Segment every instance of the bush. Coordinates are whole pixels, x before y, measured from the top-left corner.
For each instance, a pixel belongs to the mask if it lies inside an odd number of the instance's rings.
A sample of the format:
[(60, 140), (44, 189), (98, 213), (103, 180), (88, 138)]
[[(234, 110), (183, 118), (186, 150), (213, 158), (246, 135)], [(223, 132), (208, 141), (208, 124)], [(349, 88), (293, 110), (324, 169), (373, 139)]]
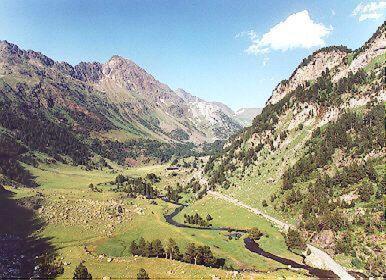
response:
[(145, 269), (141, 268), (138, 273), (137, 275), (137, 279), (140, 280), (145, 280), (150, 279), (150, 278)]
[(250, 238), (254, 240), (259, 240), (263, 235), (263, 234), (258, 228), (254, 227), (252, 228), (248, 231), (249, 235)]
[(362, 262), (356, 257), (352, 259), (351, 262), (352, 266), (354, 266), (354, 267), (359, 269), (360, 268), (362, 267)]
[(295, 229), (292, 229), (290, 228), (285, 238), (285, 241), (288, 247), (289, 248), (294, 249), (298, 249), (302, 250), (306, 248), (306, 245), (304, 240), (299, 231)]

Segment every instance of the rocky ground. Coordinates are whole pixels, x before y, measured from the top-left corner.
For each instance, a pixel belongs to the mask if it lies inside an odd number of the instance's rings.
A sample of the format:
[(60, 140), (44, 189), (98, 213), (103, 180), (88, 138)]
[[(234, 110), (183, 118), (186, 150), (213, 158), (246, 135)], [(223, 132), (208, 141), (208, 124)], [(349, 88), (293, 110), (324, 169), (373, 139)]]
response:
[(62, 195), (46, 200), (42, 206), (37, 209), (37, 214), (48, 224), (60, 224), (68, 226), (81, 226), (88, 229), (96, 228), (95, 221), (98, 221), (98, 229), (108, 236), (111, 235), (114, 229), (117, 225), (131, 220), (134, 215), (140, 215), (144, 213), (144, 209), (135, 205), (120, 199), (111, 199), (106, 201), (102, 201), (88, 198), (80, 198), (76, 199), (64, 196)]

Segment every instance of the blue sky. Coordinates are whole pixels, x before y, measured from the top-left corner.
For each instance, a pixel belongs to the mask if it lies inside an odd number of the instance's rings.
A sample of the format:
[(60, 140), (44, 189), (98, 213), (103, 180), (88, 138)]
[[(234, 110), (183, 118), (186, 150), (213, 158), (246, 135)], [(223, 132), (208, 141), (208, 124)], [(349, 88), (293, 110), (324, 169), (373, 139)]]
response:
[(43, 0), (37, 1), (0, 0), (0, 39), (18, 44), (21, 48), (37, 50), (56, 60), (66, 61), (74, 65), (82, 61), (106, 61), (115, 54), (131, 59), (173, 89), (182, 88), (200, 97), (210, 100), (223, 102), (233, 108), (263, 106), (275, 86), (279, 81), (288, 77), (303, 58), (323, 45), (346, 45), (351, 48), (357, 48), (367, 40), (385, 19), (386, 1), (276, 1), (228, 1), (224, 0), (198, 1), (177, 0), (173, 1), (142, 0), (122, 1)]

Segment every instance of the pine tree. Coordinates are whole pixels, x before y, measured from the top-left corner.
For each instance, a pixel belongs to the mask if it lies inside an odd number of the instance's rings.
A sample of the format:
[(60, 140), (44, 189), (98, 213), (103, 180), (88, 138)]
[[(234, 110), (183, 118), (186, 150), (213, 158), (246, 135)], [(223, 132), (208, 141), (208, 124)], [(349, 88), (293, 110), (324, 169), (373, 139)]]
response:
[(154, 253), (156, 257), (163, 257), (165, 253), (165, 251), (163, 247), (162, 242), (158, 239), (157, 239), (152, 242), (152, 248)]
[(146, 250), (147, 248), (145, 239), (142, 237), (141, 237), (138, 244), (138, 254), (142, 256), (145, 256), (146, 254)]
[(130, 250), (133, 256), (134, 255), (140, 255), (138, 246), (137, 245), (135, 241), (133, 240), (130, 246)]
[(83, 265), (83, 262), (81, 262), (76, 268), (74, 272), (73, 280), (90, 280), (92, 279), (92, 275), (88, 272), (87, 268)]
[(154, 252), (152, 244), (152, 242), (146, 242), (145, 252), (144, 256), (149, 257), (151, 257), (155, 255)]
[(197, 264), (198, 256), (198, 252), (194, 243), (189, 243), (187, 247), (184, 256), (184, 260), (185, 262)]
[(174, 240), (170, 238), (168, 242), (168, 244), (166, 252), (170, 259), (177, 259), (177, 261), (180, 257), (180, 251), (178, 246)]
[(198, 262), (196, 263), (200, 264), (204, 264), (203, 265), (212, 267), (216, 265), (216, 258), (214, 257), (212, 252), (209, 246), (200, 246), (197, 248), (198, 254), (197, 252)]

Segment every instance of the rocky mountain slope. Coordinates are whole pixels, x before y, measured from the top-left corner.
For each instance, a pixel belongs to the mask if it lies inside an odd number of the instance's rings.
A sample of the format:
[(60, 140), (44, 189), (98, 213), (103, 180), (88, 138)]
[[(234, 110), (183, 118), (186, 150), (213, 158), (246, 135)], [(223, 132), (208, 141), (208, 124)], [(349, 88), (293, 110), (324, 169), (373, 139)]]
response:
[(21, 50), (18, 46), (4, 41), (0, 41), (0, 141), (4, 144), (0, 147), (1, 173), (9, 175), (19, 168), (16, 161), (11, 164), (9, 160), (22, 157), (26, 152), (30, 161), (36, 160), (34, 152), (40, 152), (62, 162), (77, 164), (87, 164), (89, 169), (104, 158), (123, 164), (133, 165), (151, 160), (164, 161), (175, 155), (189, 155), (201, 150), (194, 147), (221, 139), (225, 139), (240, 129), (240, 125), (226, 106), (219, 103), (210, 103), (197, 99), (194, 107), (192, 101), (183, 98), (130, 60), (115, 55), (104, 64), (97, 62), (85, 62), (72, 66), (65, 62), (57, 62), (38, 52)]
[(191, 114), (194, 125), (204, 131), (210, 131), (211, 137), (214, 138), (226, 139), (229, 135), (229, 131), (235, 133), (242, 128), (242, 124), (237, 117), (233, 111), (227, 106), (221, 103), (217, 102), (209, 102), (188, 93), (182, 89), (177, 89), (176, 92), (186, 103), (189, 109), (189, 113)]
[[(197, 143), (210, 142), (219, 139), (225, 139), (242, 127), (230, 115), (223, 106), (216, 106), (219, 115), (215, 118), (201, 113), (202, 122), (209, 122), (209, 126), (196, 122), (197, 116), (192, 114), (196, 112), (190, 108), (190, 104), (167, 86), (157, 80), (143, 69), (131, 61), (118, 56), (114, 56), (104, 64), (97, 62), (88, 63), (82, 62), (76, 66), (72, 66), (64, 62), (57, 62), (37, 52), (20, 50), (17, 46), (5, 41), (0, 41), (0, 78), (4, 84), (26, 96), (28, 91), (35, 91), (34, 98), (49, 110), (54, 109), (69, 110), (68, 115), (81, 113), (99, 124), (99, 129), (82, 126), (78, 120), (74, 125), (79, 129), (92, 131), (94, 135), (109, 137), (113, 131), (119, 130), (127, 138), (138, 138), (142, 137), (164, 141), (185, 141)], [(96, 112), (94, 106), (83, 101), (87, 99), (94, 99), (100, 106)], [(219, 131), (212, 131), (215, 127)]]
[(196, 126), (202, 128), (203, 130), (212, 132), (212, 137), (222, 138), (226, 139), (229, 134), (229, 130), (235, 133), (245, 126), (250, 125), (253, 119), (261, 112), (261, 108), (243, 108), (236, 111), (236, 112), (224, 104), (219, 102), (212, 102), (206, 101), (191, 94), (182, 89), (177, 89), (175, 92), (187, 103), (190, 112), (194, 119), (192, 119)]
[(333, 255), (342, 264), (353, 269), (358, 269), (370, 276), (383, 276), (386, 271), (382, 261), (386, 253), (382, 245), (385, 241), (384, 229), (385, 221), (382, 204), (385, 196), (385, 129), (384, 124), (385, 108), (386, 24), (384, 22), (364, 46), (354, 51), (341, 46), (324, 48), (313, 53), (300, 64), (288, 80), (284, 80), (276, 87), (261, 114), (256, 117), (252, 125), (230, 139), (220, 154), (210, 159), (206, 167), (210, 188), (216, 189), (272, 215), (296, 225), (304, 238)]

